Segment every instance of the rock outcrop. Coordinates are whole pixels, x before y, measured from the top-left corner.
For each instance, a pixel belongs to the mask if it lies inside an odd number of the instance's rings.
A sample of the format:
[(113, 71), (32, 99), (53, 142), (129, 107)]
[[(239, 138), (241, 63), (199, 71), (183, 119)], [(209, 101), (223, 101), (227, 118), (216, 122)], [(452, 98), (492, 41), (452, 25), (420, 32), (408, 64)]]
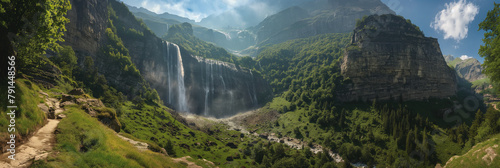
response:
[(350, 84), (347, 84), (345, 92), (341, 93), (339, 99), (346, 101), (369, 101), (375, 99), (380, 100), (401, 99), (405, 101), (410, 100), (421, 100), (431, 98), (446, 98), (455, 95), (457, 85), (454, 73), (447, 65), (440, 50), (437, 39), (433, 38), (425, 37), (419, 29), (409, 21), (399, 16), (391, 15), (372, 15), (361, 21), (354, 31), (352, 38), (352, 44), (346, 49), (341, 67), (342, 73), (345, 77), (350, 79)]

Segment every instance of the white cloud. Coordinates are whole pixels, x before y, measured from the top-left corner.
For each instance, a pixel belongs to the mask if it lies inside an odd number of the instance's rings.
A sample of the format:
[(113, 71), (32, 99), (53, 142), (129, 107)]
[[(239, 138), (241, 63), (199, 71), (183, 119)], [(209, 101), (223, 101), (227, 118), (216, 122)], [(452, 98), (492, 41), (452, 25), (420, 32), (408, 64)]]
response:
[(451, 38), (459, 41), (467, 37), (468, 29), (468, 24), (473, 21), (475, 16), (479, 13), (479, 7), (465, 0), (459, 0), (459, 1), (447, 3), (445, 5), (446, 8), (442, 10), (435, 16), (435, 20), (429, 25), (437, 31), (441, 31), (444, 32), (444, 38), (447, 39)]
[(133, 6), (142, 7), (147, 9), (158, 14), (164, 13), (166, 12), (191, 19), (197, 21), (199, 21), (204, 18), (211, 14), (218, 13), (232, 9), (237, 7), (246, 5), (250, 4), (251, 0), (121, 0), (126, 3)]
[(466, 55), (463, 55), (459, 58), (462, 60), (466, 60), (471, 58), (473, 58)]

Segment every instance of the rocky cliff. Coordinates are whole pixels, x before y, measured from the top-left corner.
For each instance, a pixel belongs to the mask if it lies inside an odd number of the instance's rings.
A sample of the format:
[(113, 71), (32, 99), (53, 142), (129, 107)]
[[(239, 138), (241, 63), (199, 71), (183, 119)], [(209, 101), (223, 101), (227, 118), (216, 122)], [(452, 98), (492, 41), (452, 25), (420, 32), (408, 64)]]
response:
[(342, 73), (345, 77), (351, 79), (340, 99), (347, 101), (354, 101), (359, 100), (363, 101), (376, 99), (379, 100), (399, 99), (408, 100), (421, 100), (429, 98), (446, 98), (455, 95), (456, 89), (456, 78), (453, 72), (447, 65), (440, 50), (437, 39), (433, 38), (425, 37), (419, 29), (409, 21), (399, 16), (391, 15), (372, 15), (361, 21), (355, 29), (352, 38), (352, 44), (346, 49), (341, 67)]
[[(259, 74), (255, 75), (250, 71), (235, 65), (219, 61), (210, 60), (197, 57), (175, 44), (164, 41), (157, 37), (152, 33), (130, 13), (125, 5), (115, 1), (71, 0), (72, 9), (68, 14), (70, 22), (67, 26), (67, 30), (64, 44), (72, 46), (81, 64), (86, 56), (90, 56), (94, 59), (100, 74), (104, 75), (110, 84), (125, 94), (133, 94), (139, 90), (138, 86), (143, 81), (158, 91), (159, 95), (166, 105), (180, 111), (219, 117), (233, 114), (253, 108), (263, 103), (263, 99), (258, 98), (272, 94), (267, 84)], [(141, 74), (141, 79), (121, 78), (120, 70), (115, 70), (117, 65), (113, 65), (105, 57), (102, 51), (105, 46), (109, 45), (109, 39), (106, 35), (106, 29), (109, 22), (108, 9), (112, 9), (118, 18), (112, 21), (117, 30), (117, 35), (122, 40), (123, 44), (128, 50), (131, 59)], [(132, 30), (142, 35), (131, 35), (128, 30)]]

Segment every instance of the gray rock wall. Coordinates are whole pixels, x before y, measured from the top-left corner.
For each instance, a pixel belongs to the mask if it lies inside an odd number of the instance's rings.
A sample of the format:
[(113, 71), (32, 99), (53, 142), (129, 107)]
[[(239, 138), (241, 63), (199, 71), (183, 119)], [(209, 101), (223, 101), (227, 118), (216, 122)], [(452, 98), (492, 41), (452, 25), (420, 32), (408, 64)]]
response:
[(388, 100), (393, 99), (398, 101), (401, 97), (404, 101), (411, 100), (421, 100), (431, 98), (446, 98), (455, 95), (456, 89), (456, 78), (453, 72), (447, 65), (442, 55), (437, 39), (425, 37), (415, 26), (407, 22), (404, 18), (393, 15), (384, 15), (380, 16), (372, 15), (365, 20), (363, 24), (355, 29), (353, 34), (352, 45), (346, 49), (341, 67), (343, 76), (350, 78), (350, 82), (344, 92), (340, 94), (340, 99), (346, 101), (369, 101), (374, 99), (381, 100)]

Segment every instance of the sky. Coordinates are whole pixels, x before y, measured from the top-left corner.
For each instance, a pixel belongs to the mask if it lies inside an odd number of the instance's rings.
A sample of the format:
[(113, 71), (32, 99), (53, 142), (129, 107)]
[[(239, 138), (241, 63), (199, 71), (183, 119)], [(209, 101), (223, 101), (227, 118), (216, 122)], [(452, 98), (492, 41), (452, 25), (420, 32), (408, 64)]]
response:
[(479, 56), (478, 51), (483, 42), (482, 41), (485, 31), (478, 31), (479, 27), (478, 24), (482, 22), (486, 17), (488, 11), (492, 10), (495, 2), (500, 4), (500, 0), (380, 0), (384, 3), (399, 15), (411, 20), (415, 25), (419, 26), (426, 36), (437, 38), (441, 48), (443, 55), (452, 55), (455, 57), (468, 58), (472, 57), (478, 59), (481, 63), (485, 60)]
[(253, 0), (120, 0), (127, 4), (133, 6), (146, 8), (147, 9), (158, 14), (166, 12), (194, 20), (198, 22), (202, 19), (212, 14), (216, 14), (221, 13), (230, 9), (249, 4)]
[[(478, 55), (478, 50), (483, 43), (484, 31), (478, 31), (478, 24), (486, 18), (487, 12), (493, 9), (493, 2), (500, 3), (500, 0), (380, 0), (384, 3), (399, 15), (411, 20), (415, 24), (423, 31), (426, 36), (437, 38), (439, 42), (443, 55), (453, 55), (454, 57), (469, 58), (477, 58), (481, 63), (484, 59)], [(256, 0), (121, 0), (130, 5), (138, 7), (143, 7), (153, 12), (160, 14), (165, 12), (189, 18), (193, 20), (198, 21), (212, 14), (218, 14), (236, 7), (248, 5)]]

